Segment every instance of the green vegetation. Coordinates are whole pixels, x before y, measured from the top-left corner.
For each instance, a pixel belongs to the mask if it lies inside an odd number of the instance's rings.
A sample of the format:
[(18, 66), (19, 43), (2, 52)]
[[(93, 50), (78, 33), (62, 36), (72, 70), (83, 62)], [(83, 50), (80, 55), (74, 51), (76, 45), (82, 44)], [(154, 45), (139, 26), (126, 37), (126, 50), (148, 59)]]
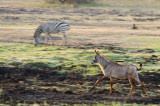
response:
[[(81, 49), (68, 47), (58, 46), (35, 46), (31, 44), (7, 43), (1, 43), (0, 46), (0, 54), (1, 52), (0, 59), (0, 64), (1, 66), (10, 67), (27, 68), (34, 69), (42, 69), (50, 68), (61, 67), (62, 72), (76, 72), (85, 76), (88, 75), (95, 75), (99, 73), (101, 73), (101, 71), (98, 65), (91, 65), (90, 63), (91, 61), (94, 57), (94, 49)], [(160, 68), (160, 56), (156, 53), (158, 52), (151, 53), (147, 53), (146, 49), (143, 49), (143, 46), (142, 50), (130, 48), (122, 48), (124, 49), (118, 48), (117, 49), (111, 51), (102, 49), (99, 49), (102, 55), (103, 55), (114, 61), (121, 61), (120, 64), (134, 64), (138, 67), (139, 67), (139, 63), (143, 63), (143, 71), (152, 71), (157, 72)], [(155, 51), (159, 50), (158, 49), (157, 46), (153, 46), (156, 48), (150, 50)]]
[[(96, 106), (105, 106), (103, 105), (110, 106), (160, 106), (158, 104), (156, 105), (157, 104), (152, 105), (154, 104), (146, 104), (148, 105), (144, 104), (140, 104), (134, 103), (133, 104), (118, 102), (110, 102), (102, 101), (102, 105), (101, 103), (95, 104), (83, 104), (84, 106), (89, 106), (87, 105)], [(52, 104), (52, 105), (56, 105), (57, 106), (57, 104), (58, 103), (53, 103), (55, 102), (51, 103), (51, 104), (46, 102), (45, 100), (44, 102), (40, 104), (35, 102), (32, 104), (27, 104), (26, 102), (22, 103), (15, 104), (17, 106), (26, 106), (30, 105), (37, 106), (42, 106), (40, 105), (45, 106), (50, 106)], [(70, 104), (64, 103), (59, 103), (58, 105), (63, 106), (70, 106)], [(73, 104), (71, 105), (77, 106), (81, 106), (82, 104)], [(0, 104), (0, 105), (7, 106), (9, 106), (7, 104), (3, 105), (5, 104)], [(13, 104), (15, 103), (11, 103)]]
[(156, 37), (147, 36), (149, 37), (143, 37), (137, 36), (139, 37), (128, 37), (125, 39), (131, 42), (131, 43), (136, 42), (140, 42), (144, 44), (140, 46), (142, 47), (141, 48), (145, 49), (146, 48), (152, 48), (156, 51), (160, 51), (160, 47), (159, 44), (160, 46), (159, 38), (155, 36)]

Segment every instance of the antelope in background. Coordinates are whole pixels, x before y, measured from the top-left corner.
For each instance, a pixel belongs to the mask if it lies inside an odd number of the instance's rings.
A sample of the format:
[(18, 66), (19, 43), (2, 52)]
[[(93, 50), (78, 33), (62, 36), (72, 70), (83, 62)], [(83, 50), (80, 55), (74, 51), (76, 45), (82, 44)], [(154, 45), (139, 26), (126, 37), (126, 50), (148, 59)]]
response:
[(131, 64), (126, 65), (122, 65), (110, 60), (107, 58), (103, 56), (101, 56), (95, 49), (96, 56), (95, 54), (95, 59), (91, 62), (92, 64), (97, 63), (98, 63), (104, 75), (102, 78), (98, 79), (91, 89), (89, 91), (93, 90), (94, 87), (101, 81), (107, 78), (107, 77), (110, 78), (110, 94), (112, 94), (112, 86), (113, 86), (112, 82), (114, 78), (119, 79), (124, 79), (128, 78), (129, 82), (131, 86), (130, 92), (129, 92), (128, 96), (131, 96), (132, 94), (133, 88), (134, 90), (134, 85), (133, 80), (135, 80), (141, 85), (145, 92), (148, 97), (149, 97), (149, 95), (146, 88), (145, 88), (144, 84), (140, 81), (137, 70), (140, 70), (142, 68), (142, 64), (140, 64), (140, 68), (139, 69), (135, 66)]

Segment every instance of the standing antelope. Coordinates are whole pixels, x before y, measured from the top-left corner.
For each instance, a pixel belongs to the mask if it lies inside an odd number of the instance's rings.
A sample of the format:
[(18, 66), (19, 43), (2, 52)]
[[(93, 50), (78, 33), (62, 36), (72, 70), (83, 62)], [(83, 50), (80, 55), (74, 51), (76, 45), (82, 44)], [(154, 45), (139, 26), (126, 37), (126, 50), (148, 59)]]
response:
[(128, 96), (132, 95), (132, 92), (134, 88), (134, 85), (133, 80), (136, 80), (143, 88), (148, 97), (149, 97), (149, 95), (145, 87), (141, 81), (140, 81), (137, 70), (140, 70), (142, 68), (142, 64), (140, 64), (140, 68), (139, 69), (135, 66), (130, 64), (126, 65), (121, 65), (113, 61), (112, 61), (105, 57), (100, 55), (95, 49), (96, 56), (95, 54), (95, 59), (91, 62), (92, 64), (97, 63), (98, 63), (104, 75), (102, 78), (98, 79), (91, 89), (88, 91), (90, 91), (101, 81), (107, 78), (107, 77), (110, 78), (110, 94), (112, 94), (112, 84), (113, 86), (112, 82), (114, 78), (123, 79), (129, 78), (128, 79), (131, 85), (131, 88), (129, 93)]
[(36, 30), (34, 34), (34, 40), (35, 46), (39, 43), (38, 38), (39, 38), (41, 33), (45, 33), (45, 43), (49, 42), (48, 41), (48, 37), (51, 41), (53, 45), (53, 43), (52, 39), (50, 35), (52, 32), (53, 34), (61, 32), (63, 36), (62, 39), (62, 45), (66, 45), (66, 34), (65, 33), (67, 32), (65, 31), (69, 29), (69, 24), (66, 23), (61, 21), (56, 21), (54, 22), (47, 22), (43, 24), (40, 25)]

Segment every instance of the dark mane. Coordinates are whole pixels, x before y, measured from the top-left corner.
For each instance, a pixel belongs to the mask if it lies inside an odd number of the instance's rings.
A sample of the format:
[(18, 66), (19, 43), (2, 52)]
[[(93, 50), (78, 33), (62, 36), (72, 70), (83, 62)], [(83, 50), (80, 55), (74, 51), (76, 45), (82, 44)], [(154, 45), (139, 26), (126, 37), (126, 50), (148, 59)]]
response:
[(111, 63), (119, 64), (117, 62), (113, 61), (112, 61), (106, 57), (104, 56), (102, 56), (105, 60)]

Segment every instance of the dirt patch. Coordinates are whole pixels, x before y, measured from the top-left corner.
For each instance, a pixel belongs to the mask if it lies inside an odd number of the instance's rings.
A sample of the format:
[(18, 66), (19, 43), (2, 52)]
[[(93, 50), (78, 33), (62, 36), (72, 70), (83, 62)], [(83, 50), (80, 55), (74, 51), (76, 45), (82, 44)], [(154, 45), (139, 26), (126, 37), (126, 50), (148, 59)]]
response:
[[(98, 84), (96, 88), (91, 92), (88, 92), (88, 90), (96, 80), (98, 78), (102, 76), (102, 74), (96, 75), (97, 76), (92, 76), (82, 77), (84, 76), (78, 74), (66, 73), (60, 74), (52, 69), (42, 70), (25, 69), (15, 68), (0, 67), (0, 81), (2, 90), (1, 95), (1, 102), (3, 103), (7, 103), (11, 101), (12, 99), (12, 103), (15, 104), (22, 102), (22, 103), (26, 102), (30, 104), (35, 102), (38, 103), (42, 103), (45, 101), (50, 104), (55, 103), (81, 104), (90, 104), (101, 103), (105, 101), (108, 102), (114, 101), (118, 101), (128, 103), (132, 103), (159, 104), (160, 99), (159, 95), (146, 98), (141, 97), (139, 93), (136, 92), (132, 97), (128, 97), (124, 96), (128, 93), (129, 90), (123, 89), (124, 93), (114, 87), (113, 94), (114, 95), (109, 95), (109, 89), (101, 89), (98, 87), (104, 87), (106, 82), (105, 81), (100, 84)], [(154, 73), (144, 73), (144, 75), (139, 77), (143, 80), (143, 81), (147, 83), (146, 86), (150, 93), (151, 92), (157, 92), (159, 89), (158, 85), (159, 81), (157, 80), (160, 76), (160, 74)], [(126, 79), (123, 81), (115, 81), (114, 85), (121, 84), (126, 84), (122, 87), (124, 88), (130, 88), (130, 86)], [(136, 89), (141, 89), (140, 87), (136, 87)]]

